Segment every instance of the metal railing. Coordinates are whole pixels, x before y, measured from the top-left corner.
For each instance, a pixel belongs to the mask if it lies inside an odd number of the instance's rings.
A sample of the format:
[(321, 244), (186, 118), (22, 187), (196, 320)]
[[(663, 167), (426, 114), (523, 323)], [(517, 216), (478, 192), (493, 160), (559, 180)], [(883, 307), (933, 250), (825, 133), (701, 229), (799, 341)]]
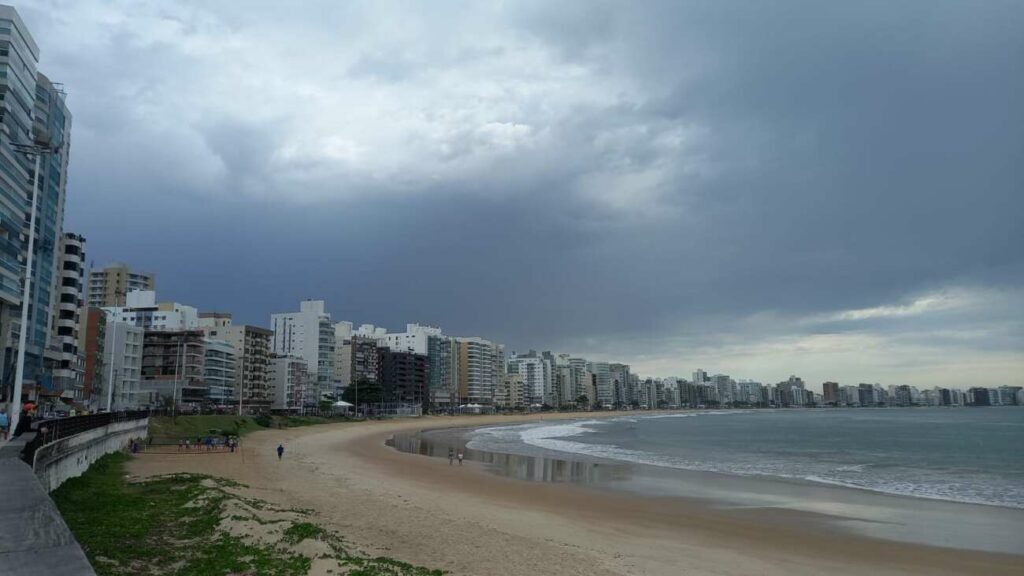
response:
[(41, 447), (52, 442), (111, 424), (119, 422), (144, 419), (151, 414), (147, 411), (121, 411), (64, 418), (41, 420), (32, 424), (36, 435), (25, 444), (21, 454), (22, 460), (32, 466), (36, 451)]

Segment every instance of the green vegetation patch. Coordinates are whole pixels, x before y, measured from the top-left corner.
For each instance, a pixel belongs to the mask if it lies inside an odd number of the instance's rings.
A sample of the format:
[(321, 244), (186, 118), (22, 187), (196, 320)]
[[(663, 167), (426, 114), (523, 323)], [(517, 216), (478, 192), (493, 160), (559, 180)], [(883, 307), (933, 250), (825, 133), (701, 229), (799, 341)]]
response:
[(145, 575), (204, 576), (298, 576), (308, 574), (314, 562), (328, 562), (330, 573), (355, 575), (436, 576), (444, 572), (418, 567), (385, 557), (371, 558), (347, 549), (341, 536), (310, 521), (308, 510), (281, 509), (261, 500), (243, 497), (233, 492), (241, 484), (201, 475), (175, 474), (137, 482), (126, 481), (124, 466), (129, 456), (119, 453), (103, 457), (82, 476), (67, 481), (51, 495), (99, 576)]

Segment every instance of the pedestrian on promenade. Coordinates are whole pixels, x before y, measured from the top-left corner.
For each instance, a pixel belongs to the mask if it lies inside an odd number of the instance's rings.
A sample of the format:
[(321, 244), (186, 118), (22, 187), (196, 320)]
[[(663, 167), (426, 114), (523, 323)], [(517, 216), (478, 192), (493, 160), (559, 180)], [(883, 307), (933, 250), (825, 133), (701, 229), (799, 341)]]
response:
[(183, 439), (179, 439), (178, 446), (178, 451), (181, 452), (184, 448), (185, 441)]
[(185, 446), (185, 450), (188, 451), (190, 450), (190, 441), (189, 439), (185, 439), (184, 442)]
[(280, 461), (283, 455), (284, 451), (284, 449), (283, 444), (279, 444), (279, 445), (276, 450), (277, 450), (277, 454)]
[(455, 455), (455, 453), (453, 448), (449, 448), (448, 452), (449, 464), (453, 466)]
[(464, 457), (463, 451), (460, 450), (457, 455), (457, 458), (460, 466), (462, 466)]
[(9, 426), (9, 418), (6, 411), (0, 411), (0, 439), (6, 440)]

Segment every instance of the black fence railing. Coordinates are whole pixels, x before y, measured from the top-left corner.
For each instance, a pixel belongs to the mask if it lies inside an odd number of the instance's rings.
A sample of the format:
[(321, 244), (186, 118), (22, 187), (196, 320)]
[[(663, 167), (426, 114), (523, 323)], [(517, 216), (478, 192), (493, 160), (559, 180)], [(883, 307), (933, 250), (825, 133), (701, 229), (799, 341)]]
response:
[(36, 450), (43, 445), (97, 428), (119, 422), (144, 419), (150, 415), (149, 411), (123, 411), (121, 412), (111, 412), (64, 418), (51, 419), (33, 422), (32, 426), (36, 433), (35, 437), (25, 444), (21, 454), (23, 460), (32, 466)]

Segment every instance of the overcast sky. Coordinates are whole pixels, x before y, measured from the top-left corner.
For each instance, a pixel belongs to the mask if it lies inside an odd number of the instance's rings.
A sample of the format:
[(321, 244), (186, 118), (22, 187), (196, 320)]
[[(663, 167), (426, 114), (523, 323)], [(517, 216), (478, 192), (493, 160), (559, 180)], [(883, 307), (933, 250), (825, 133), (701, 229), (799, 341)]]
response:
[(268, 325), (270, 313), (294, 310), (302, 298), (324, 298), (333, 317), (400, 330), (407, 321), (441, 325), (448, 334), (485, 336), (516, 350), (549, 349), (631, 364), (644, 376), (687, 375), (696, 368), (772, 383), (797, 373), (817, 387), (822, 382), (971, 386), (1024, 383), (1024, 8), (1020, 1), (696, 2), (380, 2), (53, 0), (16, 4), (42, 49), (40, 69), (66, 87), (74, 121), (66, 229), (86, 235), (90, 261), (122, 261), (157, 274), (159, 298), (234, 313), (237, 321)]

